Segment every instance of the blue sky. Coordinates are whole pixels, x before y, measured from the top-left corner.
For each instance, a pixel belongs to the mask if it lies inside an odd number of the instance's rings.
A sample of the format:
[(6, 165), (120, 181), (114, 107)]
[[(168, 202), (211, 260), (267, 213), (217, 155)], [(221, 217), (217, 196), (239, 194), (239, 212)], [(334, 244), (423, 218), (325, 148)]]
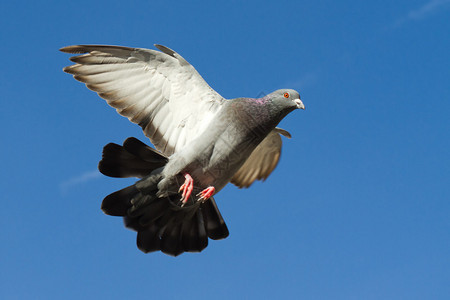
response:
[[(3, 1), (0, 5), (1, 66), (0, 71), (1, 105), (0, 116), (2, 148), (0, 231), (0, 299), (120, 299), (126, 298), (197, 299), (267, 298), (302, 299), (449, 299), (450, 295), (450, 101), (450, 0), (366, 1), (228, 1), (224, 2), (100, 1)], [(132, 179), (115, 179), (101, 176), (96, 170), (102, 147), (109, 142), (119, 143), (131, 135), (145, 140), (139, 127), (120, 116), (95, 94), (63, 72), (70, 56), (57, 51), (62, 46), (85, 43), (120, 45), (151, 48), (155, 42), (175, 49), (194, 65), (211, 86), (226, 98), (245, 96), (252, 97), (281, 88), (299, 89), (307, 110), (291, 113), (280, 125), (292, 133), (293, 139), (285, 141), (280, 163), (269, 179), (244, 191), (229, 185), (215, 197), (231, 233), (227, 239), (213, 242), (200, 254), (184, 254), (175, 258), (160, 253), (144, 254), (135, 247), (135, 233), (124, 228), (120, 219), (104, 215), (100, 209), (101, 200), (108, 194), (132, 183)]]

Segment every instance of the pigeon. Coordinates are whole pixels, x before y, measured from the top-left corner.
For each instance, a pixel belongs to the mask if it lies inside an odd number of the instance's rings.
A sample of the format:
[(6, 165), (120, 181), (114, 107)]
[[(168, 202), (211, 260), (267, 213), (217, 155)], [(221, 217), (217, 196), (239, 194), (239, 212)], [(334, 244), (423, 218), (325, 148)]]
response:
[(290, 138), (290, 133), (276, 126), (286, 115), (295, 110), (305, 108), (297, 91), (290, 89), (281, 89), (259, 98), (247, 98), (225, 99), (208, 85), (195, 68), (176, 52), (162, 45), (154, 45), (159, 50), (103, 45), (77, 45), (60, 48), (61, 52), (77, 54), (69, 59), (75, 63), (62, 69), (95, 92), (120, 114), (142, 127), (144, 133), (155, 147), (153, 148), (133, 137), (126, 139), (122, 145), (112, 143), (105, 145), (98, 168), (106, 176), (122, 178), (129, 177), (139, 178), (136, 183), (106, 196), (102, 202), (101, 208), (106, 215), (123, 217), (125, 226), (137, 232), (137, 247), (145, 253), (159, 251), (172, 256), (177, 256), (185, 252), (200, 252), (208, 246), (208, 239), (217, 240), (226, 238), (230, 233), (213, 197), (230, 182), (241, 188), (248, 187), (256, 180), (265, 180), (278, 164), (281, 150), (281, 135)]

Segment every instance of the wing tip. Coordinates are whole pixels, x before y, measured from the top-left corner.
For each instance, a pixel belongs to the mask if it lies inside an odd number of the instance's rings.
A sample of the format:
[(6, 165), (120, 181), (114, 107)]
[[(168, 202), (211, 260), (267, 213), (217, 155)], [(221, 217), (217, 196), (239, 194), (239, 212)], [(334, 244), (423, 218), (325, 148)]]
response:
[(289, 139), (293, 138), (292, 137), (291, 133), (286, 130), (285, 130), (281, 128), (277, 127), (276, 126), (275, 131), (278, 133)]
[(121, 50), (132, 51), (139, 48), (132, 48), (123, 46), (111, 45), (69, 45), (71, 46), (66, 46), (59, 49), (59, 51), (66, 53), (75, 54), (79, 54), (88, 53), (94, 51), (99, 51), (107, 53), (111, 53), (111, 51)]
[(77, 54), (85, 53), (89, 52), (84, 45), (72, 45), (70, 46), (66, 46), (59, 49), (59, 51), (66, 53)]
[(158, 44), (154, 44), (154, 46), (162, 52), (169, 55), (173, 57), (175, 57), (175, 54), (177, 54), (175, 51), (165, 46)]

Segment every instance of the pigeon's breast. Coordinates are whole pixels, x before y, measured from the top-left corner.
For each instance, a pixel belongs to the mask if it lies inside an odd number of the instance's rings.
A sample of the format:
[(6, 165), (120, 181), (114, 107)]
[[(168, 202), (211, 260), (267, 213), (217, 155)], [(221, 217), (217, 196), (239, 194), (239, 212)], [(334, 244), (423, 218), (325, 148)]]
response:
[(245, 103), (245, 100), (229, 104), (209, 125), (199, 136), (187, 144), (179, 151), (170, 157), (169, 162), (166, 166), (164, 172), (167, 177), (178, 176), (188, 172), (194, 179), (195, 185), (200, 188), (205, 188), (209, 186), (214, 186), (217, 192), (225, 186), (244, 163), (259, 144), (278, 123), (281, 120), (275, 120), (270, 117), (270, 113), (267, 109), (261, 108), (259, 103)]
[(226, 185), (245, 162), (257, 146), (267, 135), (272, 130), (274, 126), (264, 126), (256, 119), (245, 114), (240, 111), (219, 120), (209, 127), (207, 131), (192, 144), (191, 151), (192, 162), (188, 168), (190, 173), (202, 187), (214, 186), (218, 192)]

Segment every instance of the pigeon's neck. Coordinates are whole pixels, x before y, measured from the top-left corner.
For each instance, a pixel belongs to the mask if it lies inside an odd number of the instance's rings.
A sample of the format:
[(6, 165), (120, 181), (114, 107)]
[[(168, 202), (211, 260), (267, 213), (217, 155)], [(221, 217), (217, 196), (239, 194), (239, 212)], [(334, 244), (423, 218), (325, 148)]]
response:
[(248, 128), (253, 131), (259, 132), (264, 137), (274, 128), (278, 125), (278, 124), (291, 110), (287, 111), (278, 107), (273, 104), (268, 96), (256, 99), (246, 98), (240, 99), (234, 103), (234, 110), (240, 124), (240, 125)]

